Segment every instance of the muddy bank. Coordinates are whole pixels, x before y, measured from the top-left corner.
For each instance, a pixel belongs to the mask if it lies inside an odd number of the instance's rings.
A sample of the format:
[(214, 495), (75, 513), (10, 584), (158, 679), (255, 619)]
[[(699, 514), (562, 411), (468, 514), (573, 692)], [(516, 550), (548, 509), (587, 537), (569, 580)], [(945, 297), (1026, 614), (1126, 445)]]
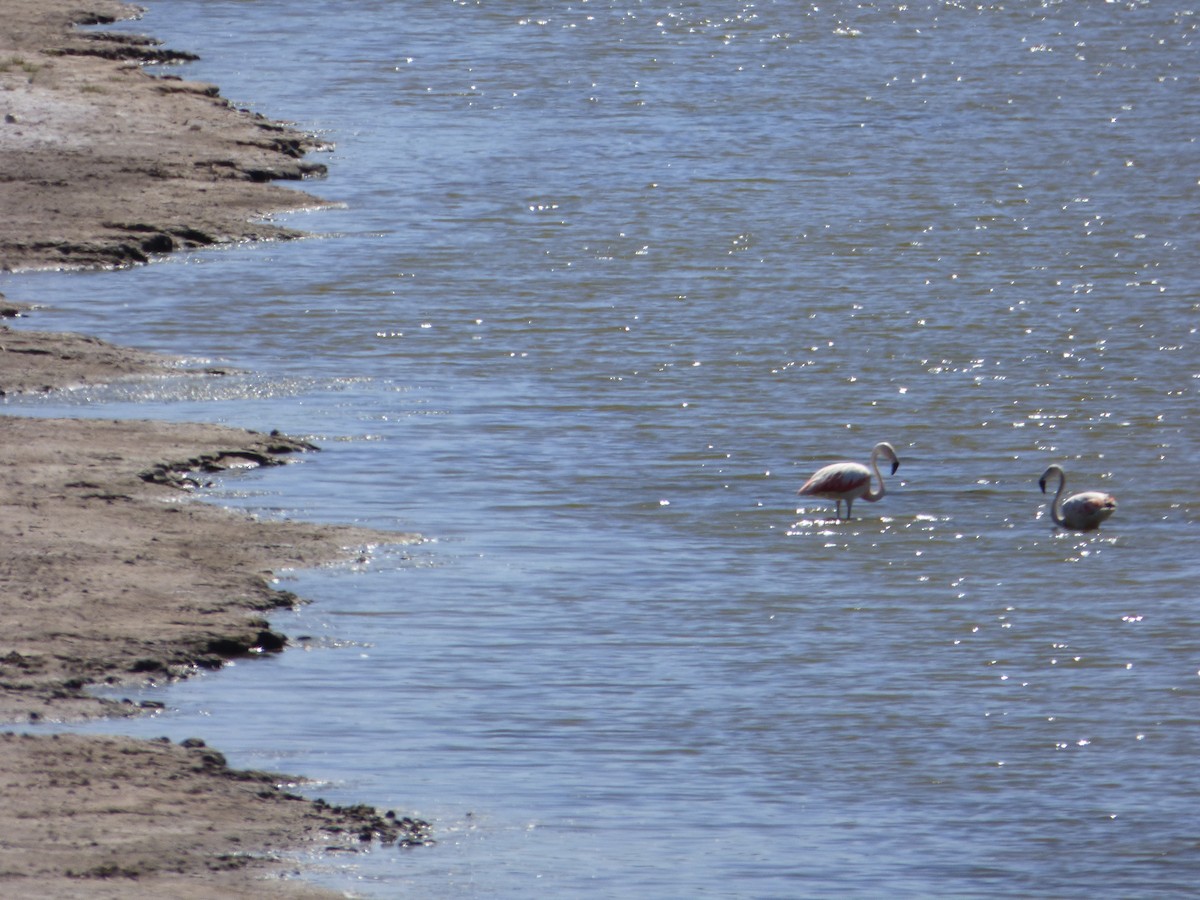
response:
[[(271, 585), (272, 571), (356, 557), (376, 542), (401, 543), (409, 536), (291, 521), (266, 522), (194, 501), (190, 494), (219, 472), (284, 463), (316, 448), (296, 439), (212, 425), (0, 416), (0, 706), (0, 721), (37, 724), (102, 715), (137, 715), (143, 711), (128, 701), (101, 701), (89, 695), (87, 687), (179, 679), (237, 657), (285, 650), (287, 637), (272, 630), (265, 616), (300, 599)], [(7, 897), (192, 897), (321, 896), (299, 881), (262, 881), (297, 869), (280, 851), (326, 848), (349, 852), (365, 846), (409, 846), (430, 840), (426, 823), (366, 807), (336, 808), (295, 795), (296, 776), (230, 770), (217, 750), (119, 738), (56, 735), (37, 729), (17, 737), (0, 735), (0, 895)]]
[[(409, 846), (429, 839), (426, 824), (366, 807), (336, 808), (297, 796), (294, 776), (230, 770), (219, 753), (203, 744), (50, 734), (43, 723), (80, 717), (139, 714), (132, 704), (94, 700), (88, 686), (172, 680), (245, 654), (281, 652), (287, 637), (272, 631), (266, 614), (299, 601), (270, 583), (273, 570), (342, 560), (377, 542), (403, 542), (406, 536), (295, 522), (261, 522), (193, 501), (187, 496), (215, 471), (295, 461), (316, 448), (283, 435), (204, 425), (0, 416), (0, 719), (22, 733), (0, 733), (0, 895), (7, 897), (210, 898), (330, 895), (300, 881), (281, 879), (299, 867), (284, 851)], [(324, 168), (302, 158), (320, 142), (289, 127), (231, 107), (213, 87), (173, 77), (166, 65), (188, 56), (148, 39), (74, 30), (71, 23), (97, 24), (132, 15), (132, 8), (107, 0), (0, 0), (0, 269), (119, 267), (144, 262), (154, 254), (220, 242), (296, 236), (294, 232), (249, 220), (274, 211), (322, 205), (319, 201), (271, 182), (318, 177)], [(176, 361), (81, 336), (38, 332), (0, 297), (0, 396), (174, 373)]]
[(336, 807), (299, 797), (294, 780), (273, 773), (230, 769), (221, 754), (195, 738), (178, 743), (63, 734), (41, 737), (0, 732), (0, 775), (5, 801), (0, 807), (0, 894), (9, 898), (174, 898), (330, 897), (337, 896), (294, 879), (302, 873), (298, 854), (325, 851), (351, 853), (369, 844), (379, 852), (399, 852), (427, 838), (426, 826), (392, 811), (380, 813), (368, 807)]
[(282, 650), (287, 640), (270, 630), (264, 614), (299, 601), (269, 584), (273, 569), (311, 567), (359, 553), (372, 543), (405, 541), (406, 536), (292, 521), (266, 522), (186, 499), (187, 491), (221, 471), (282, 463), (313, 446), (287, 437), (216, 426), (137, 421), (0, 417), (0, 505), (4, 513), (0, 520), (0, 602), (0, 721), (73, 718), (127, 712), (89, 697), (85, 686), (182, 678), (196, 668), (219, 668), (224, 660), (246, 654)]
[[(111, 383), (150, 376), (168, 374), (175, 371), (175, 360), (135, 349), (120, 347), (87, 335), (36, 331), (0, 326), (0, 396), (27, 393), (46, 393), (58, 389)], [(217, 374), (219, 370), (209, 370), (210, 374)]]
[(318, 139), (230, 104), (213, 85), (188, 81), (172, 73), (170, 63), (190, 57), (147, 38), (70, 27), (75, 23), (98, 25), (136, 16), (138, 8), (108, 0), (3, 0), (0, 4), (0, 161), (0, 269), (117, 267), (144, 262), (154, 254), (218, 243), (294, 237), (298, 232), (251, 220), (275, 211), (322, 206), (324, 202), (272, 182), (319, 177), (326, 172), (323, 164), (304, 159), (305, 154), (322, 146)]

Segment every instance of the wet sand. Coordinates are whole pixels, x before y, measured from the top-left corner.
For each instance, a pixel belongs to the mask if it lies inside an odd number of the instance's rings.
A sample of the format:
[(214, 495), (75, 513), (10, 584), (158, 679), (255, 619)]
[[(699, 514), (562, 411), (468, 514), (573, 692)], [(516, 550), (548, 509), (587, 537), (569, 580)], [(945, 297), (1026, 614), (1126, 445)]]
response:
[(181, 80), (167, 63), (177, 54), (128, 35), (71, 29), (70, 21), (100, 22), (131, 14), (132, 8), (109, 0), (4, 0), (0, 5), (0, 151), (4, 163), (0, 183), (0, 265), (1, 269), (115, 267), (144, 262), (154, 254), (218, 243), (299, 236), (297, 232), (250, 219), (276, 210), (322, 207), (322, 201), (272, 182), (321, 176), (326, 167), (302, 157), (322, 145), (312, 137), (229, 104), (214, 85)]
[[(0, 416), (0, 721), (13, 730), (0, 734), (0, 896), (41, 898), (330, 896), (326, 892), (285, 876), (298, 868), (284, 853), (329, 846), (348, 851), (376, 841), (404, 848), (430, 838), (426, 824), (368, 807), (336, 808), (295, 795), (296, 776), (231, 770), (201, 736), (182, 745), (126, 738), (51, 734), (41, 722), (142, 714), (133, 704), (94, 699), (88, 687), (178, 679), (244, 655), (286, 651), (287, 641), (264, 616), (301, 600), (271, 585), (271, 571), (348, 559), (381, 542), (401, 543), (413, 537), (298, 522), (263, 522), (191, 500), (211, 473), (293, 461), (318, 449), (280, 434), (206, 425)], [(319, 145), (307, 135), (226, 104), (214, 87), (180, 80), (164, 65), (181, 57), (149, 40), (72, 29), (131, 15), (131, 8), (106, 0), (0, 0), (0, 269), (125, 267), (157, 254), (212, 243), (298, 236), (250, 218), (321, 203), (272, 181), (318, 176), (323, 168), (302, 158)], [(79, 335), (53, 334), (25, 327), (37, 314), (0, 300), (0, 395), (176, 374), (175, 361)]]

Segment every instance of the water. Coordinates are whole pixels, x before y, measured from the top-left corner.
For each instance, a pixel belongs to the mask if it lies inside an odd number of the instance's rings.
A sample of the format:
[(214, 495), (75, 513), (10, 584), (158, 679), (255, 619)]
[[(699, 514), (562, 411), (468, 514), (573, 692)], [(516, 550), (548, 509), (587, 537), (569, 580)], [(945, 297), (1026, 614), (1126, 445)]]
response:
[[(317, 437), (326, 451), (290, 468), (226, 480), (214, 497), (240, 509), (422, 532), (425, 544), (381, 551), (366, 566), (284, 575), (313, 605), (273, 621), (305, 648), (155, 692), (171, 711), (130, 728), (141, 735), (202, 736), (237, 763), (314, 776), (313, 795), (411, 812), (433, 820), (438, 846), (320, 862), (323, 882), (374, 896), (1165, 896), (1191, 894), (1200, 872), (1194, 824), (1200, 619), (1196, 604), (1198, 310), (1196, 17), (1161, 3), (529, 3), (520, 8), (382, 1), (326, 6), (184, 0), (156, 6), (138, 27), (204, 57), (186, 71), (270, 116), (289, 118), (336, 141), (327, 181), (307, 186), (345, 208), (280, 218), (323, 236), (304, 242), (207, 251), (124, 273), (3, 276), (7, 296), (54, 304), (35, 323), (240, 366), (246, 375), (6, 401), (6, 413), (160, 417), (223, 422)], [(891, 440), (904, 462), (885, 499), (837, 525), (822, 503), (798, 505), (794, 490), (819, 464), (866, 457), (876, 440)], [(1072, 487), (1111, 490), (1121, 507), (1102, 531), (1082, 536), (1052, 529), (1036, 479), (1051, 461), (1064, 464)]]

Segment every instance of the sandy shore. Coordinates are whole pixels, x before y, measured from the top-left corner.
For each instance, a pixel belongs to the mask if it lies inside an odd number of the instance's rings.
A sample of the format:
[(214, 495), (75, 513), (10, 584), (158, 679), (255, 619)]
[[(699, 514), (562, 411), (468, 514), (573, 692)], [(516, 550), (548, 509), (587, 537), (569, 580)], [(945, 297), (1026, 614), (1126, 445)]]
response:
[(223, 242), (296, 236), (296, 232), (248, 220), (271, 211), (322, 206), (322, 201), (271, 182), (280, 179), (301, 179), (323, 175), (325, 166), (301, 158), (320, 144), (309, 136), (228, 104), (213, 85), (182, 80), (165, 65), (152, 66), (153, 75), (140, 62), (171, 61), (177, 54), (129, 35), (72, 30), (71, 21), (98, 23), (132, 15), (133, 8), (110, 0), (4, 0), (0, 5), (0, 192), (0, 269), (112, 267), (144, 262), (152, 254)]
[[(240, 655), (284, 650), (287, 637), (273, 632), (263, 614), (299, 601), (269, 583), (272, 569), (328, 563), (375, 543), (412, 537), (296, 522), (260, 522), (187, 499), (210, 472), (286, 462), (317, 448), (281, 435), (218, 426), (0, 416), (0, 720), (21, 733), (0, 733), (0, 896), (46, 898), (327, 896), (327, 892), (281, 877), (297, 867), (280, 853), (319, 846), (353, 849), (370, 840), (405, 846), (428, 838), (425, 824), (368, 807), (336, 808), (295, 795), (293, 776), (230, 770), (220, 753), (202, 744), (51, 734), (30, 723), (141, 712), (133, 706), (90, 698), (88, 686), (176, 679)], [(318, 145), (306, 135), (228, 105), (213, 87), (180, 80), (160, 66), (150, 75), (141, 64), (180, 58), (152, 41), (72, 29), (131, 15), (131, 9), (109, 0), (0, 0), (0, 268), (117, 267), (143, 262), (153, 254), (216, 242), (296, 236), (248, 219), (277, 210), (319, 205), (318, 201), (270, 182), (318, 175), (323, 168), (301, 159)], [(24, 311), (0, 301), (0, 395), (156, 376), (172, 371), (172, 360), (78, 336), (25, 329)]]

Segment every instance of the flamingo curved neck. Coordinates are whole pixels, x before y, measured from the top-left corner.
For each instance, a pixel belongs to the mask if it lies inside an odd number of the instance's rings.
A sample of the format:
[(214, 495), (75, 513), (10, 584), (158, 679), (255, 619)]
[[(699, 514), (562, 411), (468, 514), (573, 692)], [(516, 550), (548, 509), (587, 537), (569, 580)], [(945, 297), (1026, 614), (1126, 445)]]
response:
[(1065, 490), (1066, 479), (1063, 471), (1060, 469), (1055, 472), (1059, 477), (1059, 484), (1050, 509), (1052, 520), (1057, 524), (1065, 527), (1066, 525), (1062, 515), (1062, 496)]
[(870, 463), (875, 475), (879, 482), (879, 488), (876, 492), (868, 481), (868, 492), (864, 494), (862, 499), (869, 502), (875, 502), (882, 498), (886, 492), (886, 488), (884, 482), (884, 478), (878, 466), (878, 460), (879, 452), (876, 450), (871, 453)]

